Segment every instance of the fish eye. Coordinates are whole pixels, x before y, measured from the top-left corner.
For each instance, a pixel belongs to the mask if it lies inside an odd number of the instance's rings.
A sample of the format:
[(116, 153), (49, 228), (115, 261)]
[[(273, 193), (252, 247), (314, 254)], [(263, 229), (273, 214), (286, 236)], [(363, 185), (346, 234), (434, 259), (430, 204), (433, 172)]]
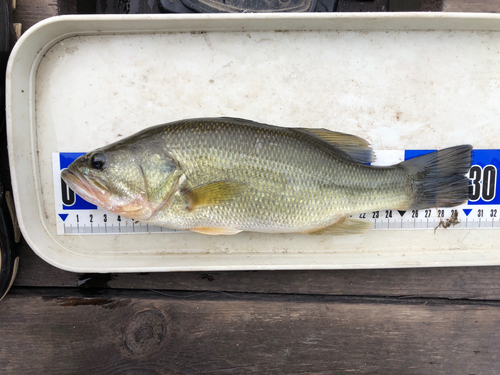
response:
[(104, 153), (100, 152), (93, 154), (90, 159), (90, 164), (92, 168), (98, 170), (102, 170), (106, 162), (106, 157)]

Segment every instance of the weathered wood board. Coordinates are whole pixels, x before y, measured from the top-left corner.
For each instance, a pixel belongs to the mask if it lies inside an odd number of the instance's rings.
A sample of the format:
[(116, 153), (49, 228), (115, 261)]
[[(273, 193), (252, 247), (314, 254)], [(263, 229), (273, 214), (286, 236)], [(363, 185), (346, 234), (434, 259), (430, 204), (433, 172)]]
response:
[(330, 373), (348, 372), (360, 374), (377, 373), (400, 374), (491, 374), (500, 372), (498, 357), (500, 349), (500, 306), (498, 302), (442, 302), (438, 300), (409, 300), (350, 298), (311, 296), (202, 293), (181, 293), (171, 292), (166, 295), (150, 292), (126, 291), (106, 291), (96, 294), (84, 295), (74, 290), (16, 288), (0, 305), (0, 331), (2, 335), (0, 349), (0, 372), (9, 374), (44, 373), (116, 373), (141, 374), (150, 373), (173, 374)]

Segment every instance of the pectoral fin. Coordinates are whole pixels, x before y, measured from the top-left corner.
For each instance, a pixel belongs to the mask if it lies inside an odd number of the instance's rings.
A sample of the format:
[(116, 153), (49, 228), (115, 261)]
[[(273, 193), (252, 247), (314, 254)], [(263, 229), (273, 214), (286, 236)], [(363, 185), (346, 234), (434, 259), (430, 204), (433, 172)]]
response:
[(371, 223), (364, 220), (354, 219), (347, 217), (337, 222), (330, 226), (311, 232), (307, 232), (308, 234), (319, 235), (346, 235), (361, 234), (371, 229), (372, 227)]
[(219, 181), (202, 185), (181, 192), (188, 204), (188, 210), (194, 210), (198, 208), (216, 205), (236, 198), (241, 194), (244, 184), (234, 181)]

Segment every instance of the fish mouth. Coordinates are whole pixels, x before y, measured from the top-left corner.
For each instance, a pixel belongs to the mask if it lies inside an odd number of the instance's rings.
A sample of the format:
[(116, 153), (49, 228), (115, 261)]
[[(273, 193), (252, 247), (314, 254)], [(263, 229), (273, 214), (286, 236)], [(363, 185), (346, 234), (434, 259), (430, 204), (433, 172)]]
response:
[(94, 180), (90, 181), (88, 177), (76, 170), (65, 169), (61, 171), (61, 177), (73, 191), (85, 200), (91, 203), (122, 216), (129, 218), (134, 218), (139, 220), (148, 219), (153, 211), (153, 209), (149, 203), (145, 201), (141, 195), (131, 202), (119, 204), (116, 200), (112, 200), (110, 193), (106, 191), (104, 185), (98, 180)]
[(108, 199), (110, 194), (101, 190), (92, 185), (88, 179), (83, 175), (77, 171), (70, 171), (69, 169), (65, 169), (61, 171), (61, 177), (72, 190), (81, 197), (87, 201), (93, 204), (106, 208)]

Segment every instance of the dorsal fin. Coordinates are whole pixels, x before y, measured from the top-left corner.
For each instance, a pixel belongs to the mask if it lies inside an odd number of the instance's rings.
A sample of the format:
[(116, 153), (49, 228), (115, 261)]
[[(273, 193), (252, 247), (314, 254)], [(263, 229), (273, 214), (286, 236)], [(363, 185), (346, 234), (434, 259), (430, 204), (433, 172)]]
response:
[[(369, 142), (357, 136), (353, 135), (321, 128), (287, 128), (293, 130), (311, 135), (333, 146), (339, 150), (341, 150), (340, 156), (353, 161), (361, 163), (372, 163), (375, 159), (374, 153), (369, 144)], [(221, 117), (212, 120), (228, 121), (247, 125), (251, 126), (273, 128), (279, 129), (278, 127), (240, 118), (228, 117)]]
[(318, 128), (294, 128), (294, 130), (310, 134), (339, 149), (345, 153), (354, 161), (361, 163), (370, 163), (374, 161), (374, 155), (368, 141), (364, 140), (364, 139), (354, 135)]

